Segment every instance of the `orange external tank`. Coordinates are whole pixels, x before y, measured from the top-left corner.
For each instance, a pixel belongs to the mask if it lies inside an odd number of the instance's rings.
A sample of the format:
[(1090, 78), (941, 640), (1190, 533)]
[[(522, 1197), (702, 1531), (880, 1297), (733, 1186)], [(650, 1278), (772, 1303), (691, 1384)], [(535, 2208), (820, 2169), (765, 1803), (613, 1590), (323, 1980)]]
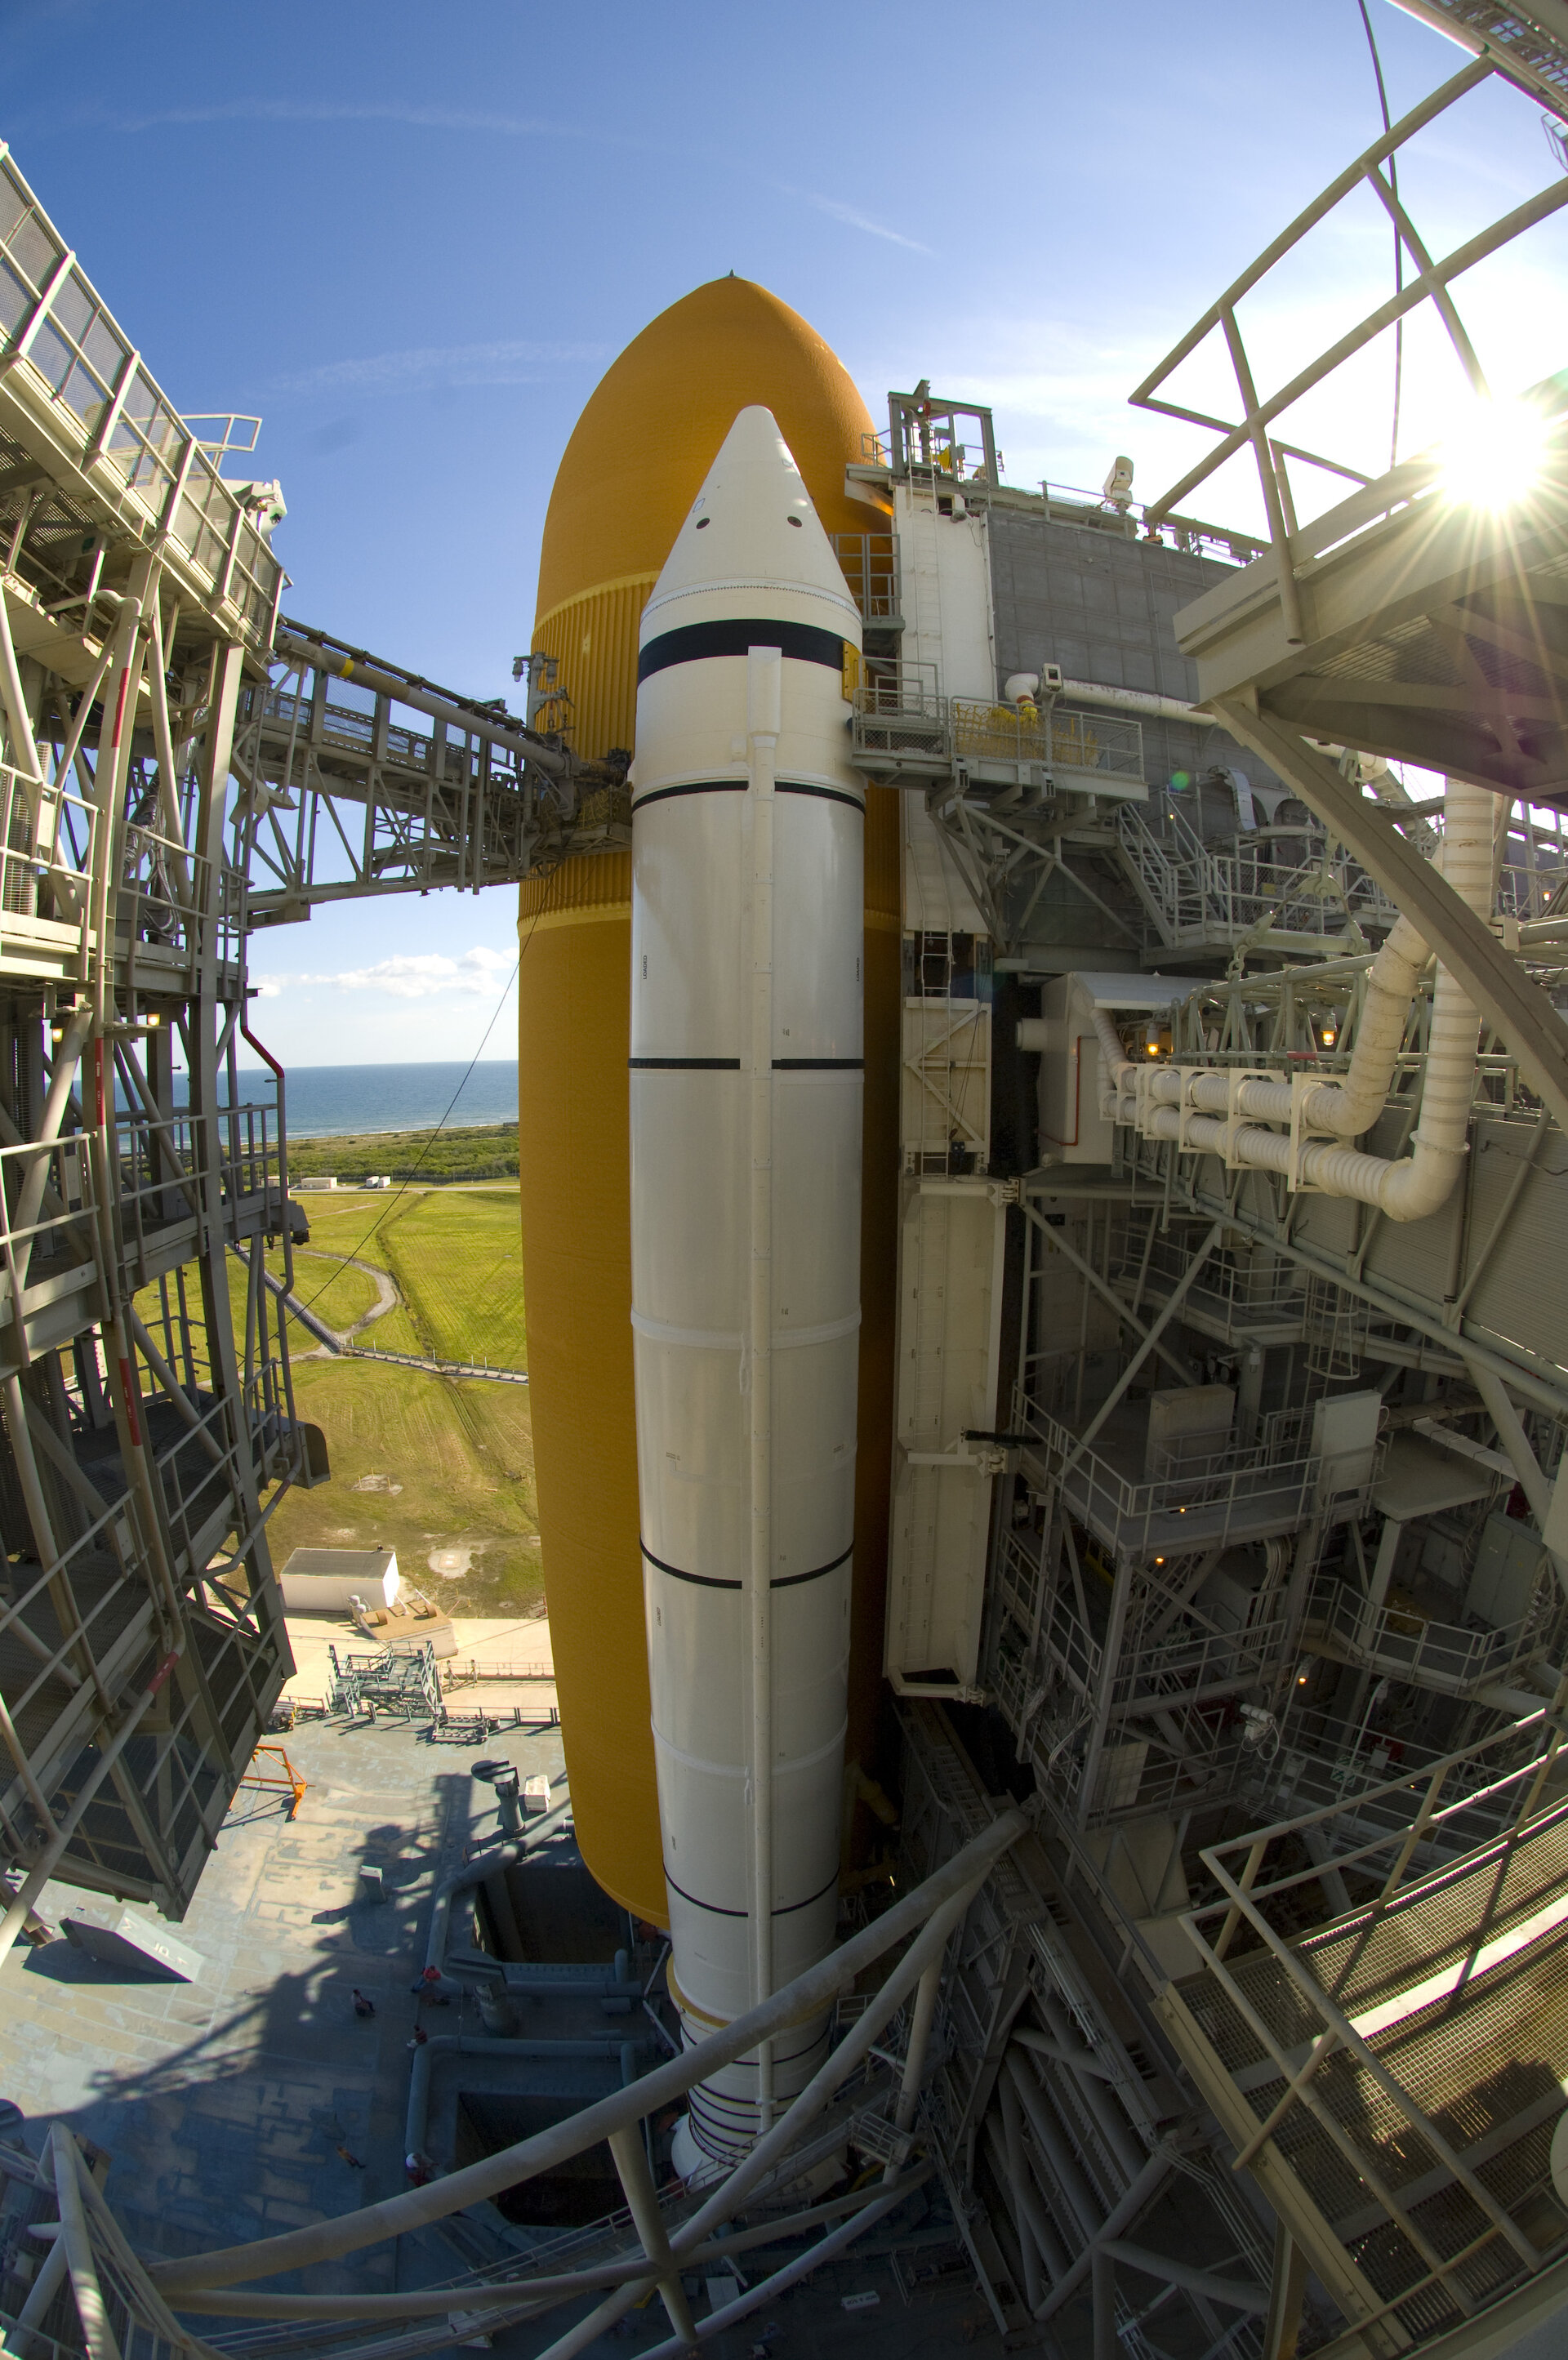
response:
[[(574, 858), (521, 892), (519, 1106), (521, 1222), (534, 1446), (545, 1587), (576, 1837), (594, 1877), (624, 1907), (660, 1925), (666, 1917), (645, 1650), (632, 1378), (627, 1059), (630, 1019), (630, 858), (626, 850)], [(845, 466), (870, 455), (872, 420), (840, 362), (808, 324), (766, 289), (733, 276), (701, 286), (653, 320), (614, 363), (587, 402), (558, 468), (543, 532), (533, 651), (554, 659), (577, 752), (589, 758), (632, 747), (641, 610), (719, 446), (740, 410), (757, 403), (773, 410), (828, 533), (863, 534), (886, 523), (845, 490)], [(852, 1764), (869, 1754), (880, 1681), (892, 1434), (900, 974), (898, 816), (894, 793), (870, 788), (866, 825), (865, 1072), (858, 1469), (848, 1755)]]

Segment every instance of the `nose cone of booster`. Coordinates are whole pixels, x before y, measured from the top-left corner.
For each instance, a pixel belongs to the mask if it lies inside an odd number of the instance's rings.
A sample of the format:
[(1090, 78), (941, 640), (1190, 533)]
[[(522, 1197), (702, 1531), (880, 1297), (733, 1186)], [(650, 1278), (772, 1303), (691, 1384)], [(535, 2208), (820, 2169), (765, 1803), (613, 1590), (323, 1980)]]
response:
[[(729, 662), (696, 681), (685, 667), (710, 658), (744, 656), (751, 644), (779, 645), (787, 662), (815, 666), (818, 692), (827, 688), (821, 674), (838, 674), (841, 690), (858, 670), (861, 622), (828, 540), (775, 421), (767, 409), (753, 405), (739, 412), (683, 525), (642, 615), (640, 635), (637, 786), (639, 802), (662, 784), (686, 782), (721, 771), (745, 776), (745, 663)], [(805, 769), (814, 776), (839, 778), (863, 804), (863, 791), (845, 763), (844, 699), (821, 694), (786, 698), (776, 767), (781, 781)]]
[[(860, 1225), (863, 789), (848, 762), (846, 683), (861, 625), (825, 533), (770, 412), (750, 408), (736, 418), (642, 617), (633, 825), (631, 1092), (633, 1330), (650, 1680), (675, 1975), (689, 2038), (742, 2011), (751, 1994), (751, 1456), (753, 1281), (754, 825), (764, 792), (772, 797), (770, 1329), (772, 1720), (773, 1985), (791, 1980), (830, 1947), (835, 1918), (853, 1524)], [(755, 2134), (756, 2066), (744, 2060), (692, 2095), (694, 2135), (710, 2155), (736, 2149)], [(814, 2024), (774, 2059), (781, 2097), (810, 2074), (826, 2035)], [(751, 703), (762, 672), (778, 682), (773, 719)], [(758, 733), (777, 734), (764, 767), (758, 750)]]

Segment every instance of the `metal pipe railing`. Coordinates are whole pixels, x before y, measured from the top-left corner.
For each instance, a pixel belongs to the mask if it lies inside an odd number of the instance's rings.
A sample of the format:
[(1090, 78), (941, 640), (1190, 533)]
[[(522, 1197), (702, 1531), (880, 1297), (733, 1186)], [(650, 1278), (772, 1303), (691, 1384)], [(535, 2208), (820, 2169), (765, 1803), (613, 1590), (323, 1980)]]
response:
[[(824, 1961), (711, 2038), (572, 2118), (441, 2180), (341, 2217), (203, 2256), (187, 2256), (159, 2266), (151, 2275), (167, 2297), (199, 2306), (203, 2290), (304, 2267), (411, 2231), (561, 2166), (620, 2129), (634, 2125), (793, 2023), (817, 2016), (867, 1968), (908, 1936), (918, 1937), (869, 2008), (773, 2129), (747, 2155), (674, 2241), (677, 2254), (696, 2244), (785, 2153), (862, 2058), (957, 1923), (992, 1866), (1028, 1827), (1020, 1810), (1004, 1811), (919, 1888)], [(622, 2307), (639, 2299), (635, 2288)]]

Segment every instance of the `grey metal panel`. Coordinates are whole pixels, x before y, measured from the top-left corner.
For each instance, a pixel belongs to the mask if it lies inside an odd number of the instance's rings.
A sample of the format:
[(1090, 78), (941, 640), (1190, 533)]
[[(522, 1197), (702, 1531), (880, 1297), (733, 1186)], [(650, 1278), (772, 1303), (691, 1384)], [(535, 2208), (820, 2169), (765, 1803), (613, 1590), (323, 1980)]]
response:
[[(1554, 1134), (1549, 1141), (1541, 1162), (1525, 1181), (1502, 1235), (1488, 1258), (1465, 1309), (1468, 1319), (1503, 1339), (1522, 1346), (1552, 1362), (1568, 1361), (1568, 1151)], [(1487, 1125), (1475, 1144), (1469, 1254), (1480, 1257), (1519, 1171), (1519, 1158), (1529, 1155), (1536, 1130), (1533, 1121)]]
[[(1378, 1220), (1366, 1253), (1364, 1273), (1369, 1283), (1440, 1307), (1451, 1294), (1456, 1231), (1464, 1223), (1464, 1256), (1456, 1284), (1462, 1292), (1477, 1264), (1481, 1273), (1464, 1302), (1464, 1324), (1554, 1365), (1568, 1361), (1568, 1153), (1555, 1133), (1522, 1186), (1496, 1240), (1498, 1218), (1537, 1139), (1535, 1120), (1523, 1117), (1478, 1124), (1467, 1178), (1468, 1207), (1462, 1189), (1437, 1214), (1413, 1224)], [(1299, 1199), (1293, 1232), (1303, 1247), (1332, 1257), (1352, 1252), (1369, 1216), (1349, 1200), (1308, 1196)], [(1372, 1152), (1387, 1157), (1403, 1153), (1404, 1120), (1387, 1114), (1364, 1142)]]
[(1304, 1198), (1294, 1225), (1294, 1233), (1302, 1244), (1324, 1255), (1343, 1255), (1353, 1249), (1356, 1232), (1356, 1220), (1359, 1207), (1348, 1200), (1325, 1197)]
[[(1069, 676), (1191, 701), (1198, 695), (1196, 667), (1179, 653), (1171, 620), (1177, 611), (1234, 569), (1167, 547), (998, 507), (990, 514), (990, 542), (998, 683), (1012, 672), (1036, 669), (1043, 659), (1058, 662)], [(1143, 727), (1148, 777), (1162, 783), (1177, 770), (1194, 771), (1236, 759), (1235, 740), (1214, 724), (1198, 727), (1146, 718)], [(1249, 756), (1249, 775), (1272, 776)]]

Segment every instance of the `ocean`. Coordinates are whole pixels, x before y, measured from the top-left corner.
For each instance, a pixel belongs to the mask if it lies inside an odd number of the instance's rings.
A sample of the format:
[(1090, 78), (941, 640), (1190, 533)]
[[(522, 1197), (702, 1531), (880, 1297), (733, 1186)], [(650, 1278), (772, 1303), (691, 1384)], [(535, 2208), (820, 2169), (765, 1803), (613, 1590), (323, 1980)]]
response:
[[(517, 1068), (513, 1060), (493, 1060), (476, 1065), (465, 1082), (466, 1065), (462, 1062), (298, 1067), (286, 1069), (286, 1103), (289, 1137), (299, 1140), (335, 1135), (433, 1130), (445, 1119), (450, 1129), (516, 1122), (518, 1113)], [(256, 1103), (272, 1103), (271, 1075), (266, 1068), (238, 1068), (243, 1096)], [(184, 1098), (182, 1075), (177, 1081), (177, 1097)]]

